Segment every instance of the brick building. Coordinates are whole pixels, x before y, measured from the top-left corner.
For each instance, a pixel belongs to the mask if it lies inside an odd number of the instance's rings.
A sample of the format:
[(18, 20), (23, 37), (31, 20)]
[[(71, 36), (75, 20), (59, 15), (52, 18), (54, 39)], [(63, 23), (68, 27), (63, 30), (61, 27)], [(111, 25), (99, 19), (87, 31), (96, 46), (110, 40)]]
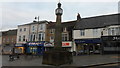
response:
[(0, 41), (2, 41), (1, 45), (6, 46), (14, 46), (16, 43), (17, 33), (17, 29), (12, 30), (4, 31), (2, 33), (2, 40)]

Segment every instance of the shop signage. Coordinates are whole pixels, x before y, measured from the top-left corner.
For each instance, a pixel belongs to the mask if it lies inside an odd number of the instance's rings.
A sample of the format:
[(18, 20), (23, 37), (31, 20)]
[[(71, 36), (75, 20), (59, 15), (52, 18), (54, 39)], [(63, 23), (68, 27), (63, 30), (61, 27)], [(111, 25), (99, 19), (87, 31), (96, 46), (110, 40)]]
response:
[(17, 47), (23, 47), (23, 45), (14, 45)]
[[(72, 42), (62, 42), (62, 47), (71, 47), (72, 46)], [(54, 44), (55, 43), (45, 43), (45, 45), (43, 46), (49, 47), (50, 46), (51, 47), (52, 46), (53, 48)]]
[(28, 46), (43, 46), (44, 44), (44, 42), (30, 42), (29, 41)]
[(53, 47), (55, 45), (52, 43), (45, 43), (45, 45), (43, 46), (48, 47)]
[(103, 35), (102, 40), (107, 41), (116, 41), (120, 40), (120, 36), (104, 36)]
[(93, 39), (75, 39), (75, 42), (78, 43), (101, 43), (101, 39), (99, 38), (95, 38)]
[(62, 47), (71, 47), (72, 46), (72, 42), (62, 42)]

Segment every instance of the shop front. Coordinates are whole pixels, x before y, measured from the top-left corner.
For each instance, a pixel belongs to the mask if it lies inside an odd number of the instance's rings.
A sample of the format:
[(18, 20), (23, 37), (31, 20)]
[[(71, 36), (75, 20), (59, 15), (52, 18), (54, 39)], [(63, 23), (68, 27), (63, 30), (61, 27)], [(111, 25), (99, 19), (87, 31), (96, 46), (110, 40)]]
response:
[[(72, 50), (72, 42), (70, 41), (66, 41), (68, 42), (62, 42), (62, 47), (63, 49), (71, 52)], [(45, 46), (45, 51), (52, 50), (54, 46), (54, 43), (47, 43), (49, 42), (45, 43), (44, 48)]]
[(101, 50), (101, 39), (99, 38), (95, 38), (93, 39), (75, 39), (76, 48), (76, 52), (79, 54), (77, 55), (82, 54), (99, 54)]
[(15, 53), (20, 54), (24, 54), (24, 45), (15, 45)]
[(46, 42), (43, 41), (39, 41), (41, 42), (28, 42), (26, 45), (26, 53), (36, 55), (42, 55), (44, 51), (44, 43)]
[(101, 37), (102, 39), (103, 50), (103, 54), (109, 54), (107, 53), (111, 54), (115, 54), (113, 53), (117, 54), (115, 53), (119, 54), (120, 52), (120, 35), (117, 35), (113, 36), (103, 36)]

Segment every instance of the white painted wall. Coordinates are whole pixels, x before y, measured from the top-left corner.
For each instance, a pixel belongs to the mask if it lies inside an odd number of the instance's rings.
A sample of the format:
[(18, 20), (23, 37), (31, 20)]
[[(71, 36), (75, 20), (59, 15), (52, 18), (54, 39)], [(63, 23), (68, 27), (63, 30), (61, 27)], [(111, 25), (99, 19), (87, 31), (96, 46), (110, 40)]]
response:
[(114, 31), (117, 33), (119, 33), (118, 35), (120, 35), (120, 31), (120, 25), (111, 25), (113, 26), (109, 26), (105, 28), (104, 28), (103, 32), (103, 36), (109, 36), (108, 31), (108, 29), (113, 28), (119, 28), (119, 31)]
[(101, 28), (96, 30), (98, 30), (98, 31), (97, 35), (94, 35), (93, 33), (93, 29), (86, 29), (85, 32), (85, 36), (80, 36), (80, 30), (74, 30), (73, 33), (73, 38), (75, 39), (79, 39), (92, 38), (100, 38), (101, 36)]
[[(73, 39), (80, 39), (93, 38), (100, 38), (102, 35), (101, 31), (102, 33), (103, 31), (103, 36), (108, 36), (108, 29), (111, 28), (119, 27), (120, 28), (120, 25), (111, 25), (113, 26), (108, 26), (104, 28), (98, 28), (97, 31), (98, 29), (97, 33), (98, 31), (97, 35), (94, 35), (93, 32), (94, 29), (85, 29), (85, 36), (80, 36), (80, 30), (73, 30)], [(119, 31), (115, 31), (115, 32), (119, 33), (120, 36), (120, 30), (119, 28)]]
[[(24, 34), (27, 40), (29, 40), (29, 25), (20, 25), (22, 26), (18, 26), (17, 37), (17, 44), (22, 44), (27, 42), (23, 41), (23, 36)], [(22, 38), (21, 39), (22, 41), (19, 41), (19, 36), (21, 36)], [(26, 28), (26, 31), (24, 31), (24, 28)], [(21, 33), (20, 30), (20, 29), (22, 29)]]

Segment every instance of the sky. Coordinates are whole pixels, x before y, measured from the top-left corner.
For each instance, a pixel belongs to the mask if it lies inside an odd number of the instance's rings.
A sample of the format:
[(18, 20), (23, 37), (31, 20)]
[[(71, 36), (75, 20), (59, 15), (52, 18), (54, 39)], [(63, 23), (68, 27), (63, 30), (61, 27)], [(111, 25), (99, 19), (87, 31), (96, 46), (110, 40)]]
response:
[[(18, 1), (12, 0), (2, 0), (0, 3), (0, 31), (3, 30), (1, 31), (17, 28), (18, 25), (20, 25), (32, 22), (33, 21), (35, 16), (39, 16), (39, 19), (42, 20), (52, 21), (56, 21), (55, 9), (57, 8), (57, 2), (58, 4), (59, 0), (29, 0), (30, 1), (26, 0), (27, 1), (19, 0), (21, 1), (17, 0)], [(68, 21), (76, 20), (77, 18), (77, 14), (80, 13), (80, 16), (83, 18), (97, 16), (103, 15), (114, 14), (118, 13), (118, 1), (120, 0), (63, 0), (59, 1), (61, 2), (62, 6), (61, 6), (63, 10), (62, 20), (63, 22)]]

